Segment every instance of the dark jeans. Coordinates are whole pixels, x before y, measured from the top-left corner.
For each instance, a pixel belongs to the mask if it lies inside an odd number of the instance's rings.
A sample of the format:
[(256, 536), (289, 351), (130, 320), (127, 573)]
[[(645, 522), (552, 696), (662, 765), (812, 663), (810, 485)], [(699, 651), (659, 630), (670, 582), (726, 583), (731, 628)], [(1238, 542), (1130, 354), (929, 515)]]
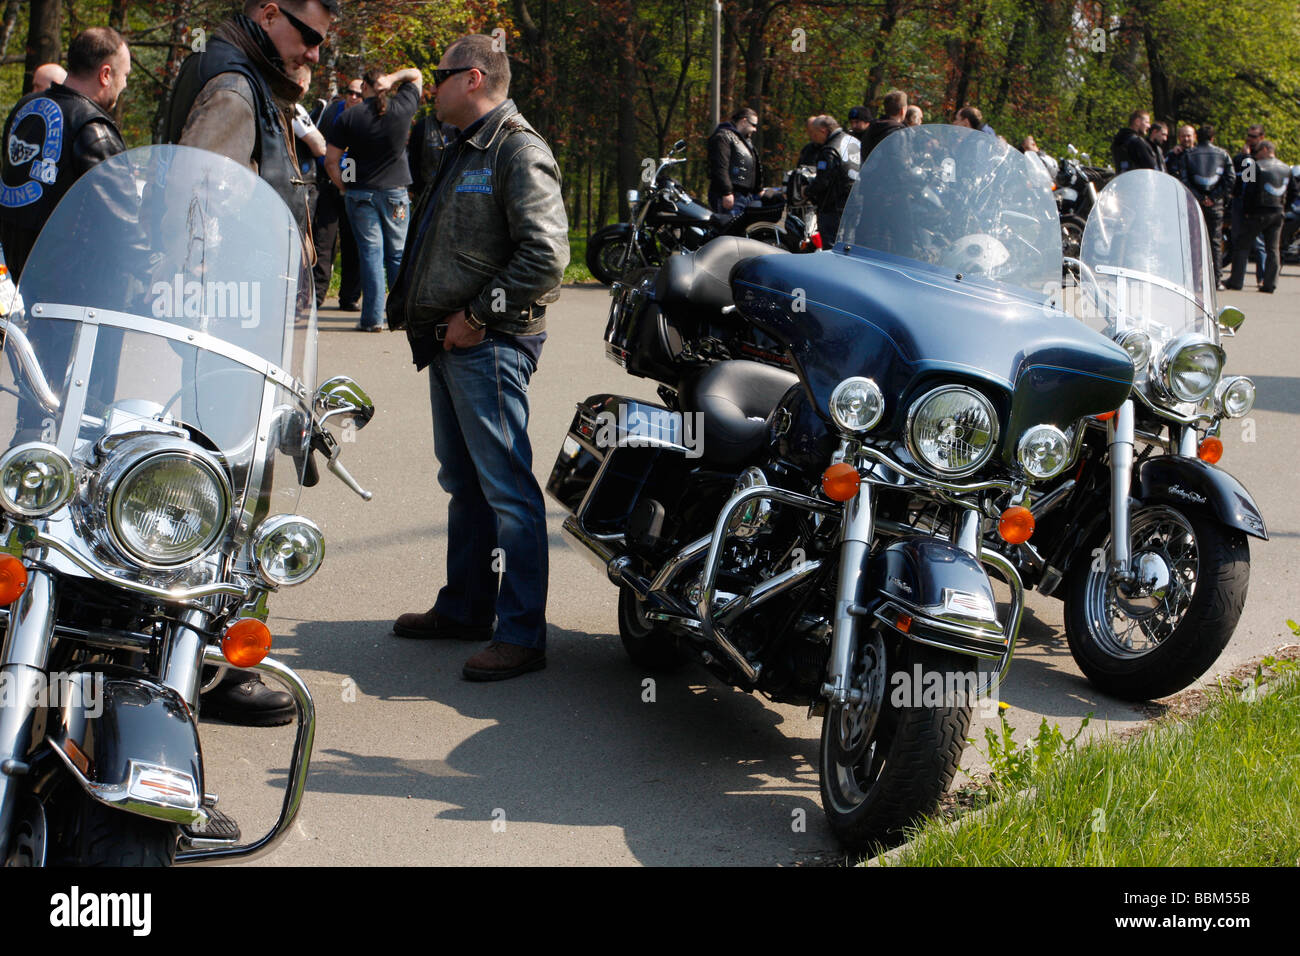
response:
[(1221, 272), (1223, 260), (1223, 233), (1224, 211), (1223, 203), (1219, 201), (1207, 206), (1202, 203), (1201, 208), (1209, 236), (1214, 268), (1214, 274), (1217, 286), (1222, 280)]
[(1267, 291), (1275, 290), (1280, 267), (1280, 242), (1283, 219), (1283, 211), (1279, 208), (1265, 213), (1244, 213), (1242, 217), (1242, 228), (1241, 241), (1234, 244), (1232, 271), (1227, 284), (1233, 288), (1242, 288), (1248, 255), (1255, 245), (1257, 240), (1262, 236), (1266, 250), (1265, 263), (1261, 287)]
[(341, 258), (342, 279), (339, 291), (339, 303), (355, 304), (361, 296), (360, 267), (355, 240), (345, 212), (342, 198), (331, 182), (320, 186), (313, 224), (313, 236), (317, 259), (313, 272), (317, 308), (322, 305), (328, 293), (336, 247)]
[[(1243, 228), (1244, 200), (1240, 195), (1231, 200), (1231, 255), (1234, 260), (1236, 250), (1244, 241), (1242, 237)], [(1265, 263), (1265, 250), (1262, 236), (1257, 236), (1254, 243), (1254, 247), (1250, 252), (1250, 258), (1255, 262), (1255, 277), (1257, 282), (1262, 283)]]

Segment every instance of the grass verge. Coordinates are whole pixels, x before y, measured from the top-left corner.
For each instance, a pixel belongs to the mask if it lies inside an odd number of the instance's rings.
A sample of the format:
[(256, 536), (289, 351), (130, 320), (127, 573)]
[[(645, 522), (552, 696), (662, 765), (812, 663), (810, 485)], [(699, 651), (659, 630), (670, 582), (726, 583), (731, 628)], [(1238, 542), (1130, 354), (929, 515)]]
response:
[(1300, 682), (1286, 662), (1275, 662), (1275, 670), (1292, 673), (1263, 687), (1264, 668), (1251, 680), (1227, 682), (1211, 695), (1204, 710), (1190, 718), (1159, 721), (1135, 740), (1100, 740), (1055, 761), (1034, 777), (1032, 795), (999, 799), (975, 818), (956, 826), (932, 819), (914, 833), (912, 842), (886, 861), (890, 865), (939, 866), (1300, 866)]

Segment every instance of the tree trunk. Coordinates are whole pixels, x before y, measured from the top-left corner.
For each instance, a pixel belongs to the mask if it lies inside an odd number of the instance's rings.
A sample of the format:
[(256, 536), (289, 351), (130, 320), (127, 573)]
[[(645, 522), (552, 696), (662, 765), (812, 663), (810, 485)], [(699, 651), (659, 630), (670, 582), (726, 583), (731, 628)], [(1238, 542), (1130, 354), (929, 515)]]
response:
[(61, 23), (62, 0), (31, 0), (23, 86), (21, 91), (25, 94), (31, 91), (34, 71), (45, 62), (58, 62), (62, 60), (62, 49), (60, 29)]
[(5, 6), (3, 17), (0, 21), (0, 58), (4, 57), (7, 52), (9, 44), (15, 29), (21, 0), (8, 0)]
[(883, 82), (886, 63), (885, 56), (887, 45), (898, 18), (899, 4), (891, 0), (886, 5), (878, 28), (872, 42), (872, 49), (869, 59), (871, 65), (868, 77), (868, 81), (861, 103), (871, 109), (873, 117), (876, 112), (876, 103), (881, 96), (880, 92)]
[(550, 5), (548, 0), (541, 1), (541, 26), (534, 19), (525, 0), (514, 0), (513, 5), (516, 23), (520, 30), (529, 53), (529, 69), (532, 75), (532, 86), (538, 93), (530, 102), (529, 119), (548, 142), (554, 139), (554, 112), (551, 101), (551, 96), (555, 86), (552, 70), (552, 60), (550, 39), (547, 27), (549, 19), (548, 14)]
[(174, 19), (170, 36), (170, 47), (161, 79), (165, 86), (159, 95), (152, 125), (154, 143), (161, 143), (165, 135), (167, 118), (169, 114), (173, 89), (182, 63), (187, 55), (191, 52), (185, 41), (193, 0), (177, 0), (173, 7)]
[(119, 32), (123, 31), (125, 27), (128, 0), (112, 0), (109, 16), (109, 26)]
[(626, 194), (628, 189), (639, 188), (638, 177), (640, 166), (637, 147), (636, 108), (636, 46), (633, 34), (634, 25), (630, 14), (621, 21), (617, 45), (618, 65), (617, 150), (616, 182), (619, 221), (627, 221), (631, 216)]

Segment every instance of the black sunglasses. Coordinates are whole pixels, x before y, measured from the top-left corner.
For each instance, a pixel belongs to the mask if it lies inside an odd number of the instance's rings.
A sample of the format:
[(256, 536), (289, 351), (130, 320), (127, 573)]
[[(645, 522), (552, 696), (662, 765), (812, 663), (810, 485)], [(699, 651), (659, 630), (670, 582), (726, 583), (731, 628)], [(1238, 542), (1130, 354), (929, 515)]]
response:
[[(436, 88), (449, 79), (454, 75), (479, 68), (471, 66), (464, 66), (455, 68), (439, 69), (434, 69), (434, 87)], [(483, 70), (478, 70), (481, 74), (486, 75)]]
[(345, 90), (343, 95), (350, 97), (363, 97), (363, 92), (359, 91), (349, 90)]
[(277, 4), (277, 10), (293, 25), (308, 48), (316, 47), (324, 43), (325, 37), (307, 24), (300, 20), (287, 10)]

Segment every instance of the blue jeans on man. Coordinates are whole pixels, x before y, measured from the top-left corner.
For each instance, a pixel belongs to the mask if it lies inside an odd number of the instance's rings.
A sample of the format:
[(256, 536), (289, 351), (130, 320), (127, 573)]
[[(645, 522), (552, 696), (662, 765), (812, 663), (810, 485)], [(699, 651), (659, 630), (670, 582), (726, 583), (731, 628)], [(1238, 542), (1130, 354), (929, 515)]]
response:
[(474, 347), (439, 352), (429, 367), (435, 450), (439, 463), (438, 482), (449, 495), (447, 583), (439, 592), (434, 608), (437, 615), (472, 626), (497, 624), (493, 640), (539, 650), (546, 648), (545, 608), (548, 574), (548, 549), (544, 499), (532, 469), (532, 454), (527, 432), (529, 412), (527, 392), (534, 365), (524, 352), (489, 333)]
[(362, 296), (361, 327), (365, 329), (381, 328), (384, 323), (385, 295), (398, 273), (409, 221), (410, 203), (406, 187), (372, 189), (352, 187), (344, 195), (345, 206), (356, 242), (360, 261)]

